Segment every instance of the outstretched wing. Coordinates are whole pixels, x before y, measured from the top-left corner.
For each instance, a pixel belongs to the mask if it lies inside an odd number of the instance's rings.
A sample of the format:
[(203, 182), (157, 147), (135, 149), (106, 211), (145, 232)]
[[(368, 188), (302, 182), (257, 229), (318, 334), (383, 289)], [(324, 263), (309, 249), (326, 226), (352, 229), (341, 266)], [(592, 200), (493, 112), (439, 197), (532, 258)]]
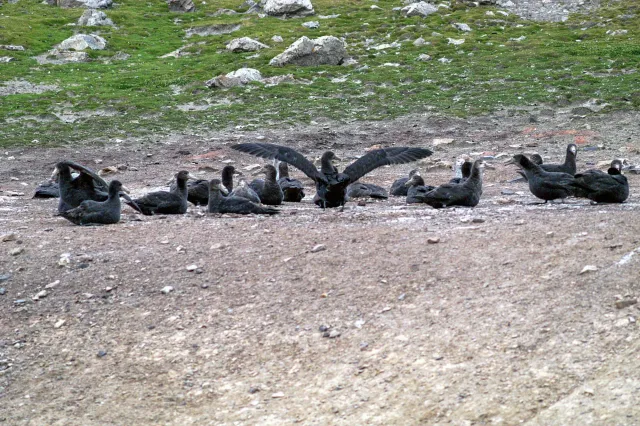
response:
[(396, 164), (403, 164), (421, 159), (431, 155), (432, 151), (428, 149), (424, 148), (394, 147), (374, 150), (368, 153), (357, 160), (346, 168), (343, 173), (347, 174), (353, 183), (371, 171), (383, 165)]
[(326, 179), (317, 169), (312, 163), (301, 154), (290, 148), (278, 145), (265, 143), (244, 143), (231, 146), (232, 149), (251, 154), (262, 158), (271, 159), (276, 159), (287, 163), (299, 169), (309, 177), (315, 181), (326, 181)]
[[(91, 169), (84, 166), (78, 163), (72, 161), (66, 160), (67, 163), (73, 168), (81, 172), (81, 176), (85, 178), (91, 177), (97, 184), (97, 188), (105, 192), (109, 192), (108, 191), (109, 184), (105, 181)], [(83, 174), (86, 176), (82, 176)]]

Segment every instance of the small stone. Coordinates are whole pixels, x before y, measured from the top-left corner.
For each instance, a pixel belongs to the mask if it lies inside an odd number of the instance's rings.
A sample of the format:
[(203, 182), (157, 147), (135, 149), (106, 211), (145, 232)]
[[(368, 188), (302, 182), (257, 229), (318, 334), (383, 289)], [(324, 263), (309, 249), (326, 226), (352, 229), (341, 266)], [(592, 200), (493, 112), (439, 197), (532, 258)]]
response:
[(626, 299), (622, 300), (619, 300), (615, 302), (615, 307), (618, 309), (623, 309), (630, 306), (634, 305), (638, 303), (638, 299)]
[(432, 56), (427, 54), (421, 54), (418, 56), (418, 60), (421, 61), (428, 61), (432, 60)]
[(6, 289), (4, 288), (0, 288), (0, 295), (5, 295), (6, 293)]
[(283, 38), (282, 37), (278, 35), (274, 35), (271, 39), (274, 43), (280, 43), (284, 42)]
[(430, 237), (427, 239), (427, 243), (430, 244), (436, 244), (440, 242), (440, 238), (438, 237)]
[(56, 281), (50, 283), (45, 286), (45, 289), (51, 289), (55, 287), (59, 284), (60, 284), (60, 280), (56, 280)]
[(220, 243), (215, 243), (217, 244), (213, 244), (210, 248), (210, 250), (218, 250), (222, 249), (226, 247), (224, 244)]
[(22, 305), (26, 303), (26, 300), (24, 299), (19, 299), (14, 301), (14, 304), (18, 305)]
[(593, 272), (598, 271), (598, 267), (594, 265), (586, 265), (580, 272), (579, 274), (581, 275), (589, 272)]
[(70, 258), (71, 254), (69, 253), (62, 253), (58, 262), (58, 266), (63, 267), (67, 267), (69, 266), (71, 262)]
[(616, 327), (625, 327), (629, 325), (630, 323), (629, 319), (627, 318), (623, 318), (618, 320), (614, 323), (615, 328)]
[(315, 253), (326, 250), (326, 246), (322, 244), (319, 244), (315, 246), (310, 250), (311, 253)]
[(323, 337), (328, 338), (336, 338), (340, 336), (342, 334), (337, 330), (333, 329), (333, 330), (328, 331), (323, 334)]
[(279, 398), (283, 398), (285, 396), (283, 392), (279, 392), (272, 394), (272, 398), (276, 399)]
[(462, 23), (454, 23), (453, 26), (457, 29), (461, 31), (468, 32), (472, 31), (472, 30), (468, 24)]
[(9, 255), (16, 256), (24, 252), (24, 248), (22, 247), (17, 247), (10, 250), (8, 251)]
[(417, 47), (422, 46), (425, 44), (425, 39), (421, 37), (418, 37), (413, 43), (413, 45)]
[(111, 292), (113, 289), (114, 288), (109, 286), (104, 288), (105, 292)]
[(434, 354), (433, 357), (433, 359), (438, 361), (443, 359), (443, 356), (439, 354)]
[(0, 277), (0, 283), (3, 282), (7, 281), (11, 278), (12, 274), (1, 274)]
[(194, 264), (193, 264), (186, 266), (186, 270), (190, 272), (194, 272), (195, 271), (199, 268), (198, 265)]
[(315, 29), (319, 28), (320, 25), (318, 21), (310, 21), (302, 24), (303, 27), (305, 27), (309, 29)]
[(485, 219), (483, 218), (476, 217), (472, 219), (472, 223), (484, 223), (485, 221)]
[(163, 294), (167, 294), (173, 291), (174, 289), (174, 287), (170, 286), (165, 286), (165, 287), (161, 289), (161, 291)]
[(203, 283), (202, 285), (201, 283), (201, 288), (206, 289), (210, 286), (209, 285), (205, 283)]
[(249, 389), (249, 393), (252, 394), (254, 394), (260, 391), (260, 389), (256, 387), (252, 387)]
[(43, 290), (39, 292), (34, 296), (31, 298), (34, 300), (39, 300), (39, 299), (47, 297), (48, 293), (46, 290)]
[(434, 138), (432, 142), (433, 146), (446, 145), (452, 144), (455, 140), (456, 139), (450, 138)]
[(502, 190), (501, 193), (503, 195), (515, 195), (515, 191), (510, 190), (506, 189), (504, 190)]
[(103, 350), (99, 350), (97, 354), (97, 357), (101, 358), (107, 355), (107, 351)]
[(328, 331), (330, 327), (325, 325), (321, 325), (320, 327), (319, 325), (319, 330), (320, 332), (324, 332)]
[(583, 391), (584, 394), (588, 396), (593, 396), (595, 392), (594, 391), (592, 388), (585, 388)]
[(405, 300), (406, 296), (406, 294), (404, 293), (400, 295), (399, 295), (397, 299), (400, 301), (401, 301)]
[(59, 319), (54, 325), (54, 328), (57, 329), (63, 326), (66, 322), (67, 321), (63, 319)]
[(11, 233), (3, 234), (0, 238), (2, 242), (4, 242), (15, 241), (17, 238), (17, 234), (12, 232)]

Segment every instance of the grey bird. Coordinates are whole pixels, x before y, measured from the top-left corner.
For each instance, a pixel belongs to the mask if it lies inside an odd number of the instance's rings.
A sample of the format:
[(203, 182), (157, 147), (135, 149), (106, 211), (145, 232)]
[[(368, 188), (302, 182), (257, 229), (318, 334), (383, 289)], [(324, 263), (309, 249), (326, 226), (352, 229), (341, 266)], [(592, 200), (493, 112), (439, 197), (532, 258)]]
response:
[[(187, 198), (188, 194), (187, 179), (196, 179), (188, 173), (190, 172), (182, 170), (175, 175), (177, 185), (170, 191), (158, 191), (149, 193), (132, 201), (139, 207), (141, 213), (145, 215), (164, 214), (182, 214), (186, 213), (188, 206)], [(132, 202), (127, 201), (127, 204), (132, 205)]]
[(239, 181), (238, 186), (228, 195), (236, 197), (244, 198), (255, 203), (259, 204), (261, 203), (260, 198), (256, 192), (247, 184), (245, 179), (241, 178)]
[(269, 205), (281, 205), (284, 199), (283, 191), (277, 181), (277, 169), (272, 165), (268, 164), (263, 167), (262, 172), (266, 175), (264, 179), (254, 179), (248, 186), (255, 191), (258, 195), (262, 204)]
[(525, 155), (516, 154), (510, 162), (519, 165), (523, 170), (526, 175), (531, 193), (538, 198), (545, 200), (545, 203), (558, 199), (563, 199), (575, 195), (577, 186), (576, 181), (573, 175), (561, 172), (549, 172), (541, 168), (542, 167), (531, 162)]
[(578, 187), (575, 193), (576, 197), (587, 198), (596, 203), (622, 203), (629, 197), (629, 185), (626, 177), (621, 174), (622, 168), (622, 162), (616, 159), (612, 161), (610, 167), (606, 173), (599, 170), (589, 170), (575, 175), (575, 180)]
[(271, 207), (266, 207), (252, 202), (245, 198), (230, 195), (226, 197), (221, 194), (221, 181), (217, 179), (210, 180), (210, 190), (208, 206), (208, 213), (218, 213), (222, 214), (226, 213), (243, 214), (266, 214), (271, 215), (279, 213), (279, 210)]
[(413, 177), (414, 174), (418, 173), (418, 169), (414, 169), (409, 172), (408, 177), (403, 177), (395, 180), (392, 184), (390, 190), (390, 195), (395, 196), (407, 196), (407, 191), (409, 187), (405, 184)]
[(76, 225), (107, 224), (114, 224), (119, 222), (121, 213), (120, 195), (133, 202), (125, 193), (120, 193), (125, 189), (120, 181), (114, 180), (109, 183), (108, 199), (104, 201), (85, 200), (77, 207), (58, 214)]
[(408, 204), (423, 203), (424, 195), (436, 188), (434, 186), (426, 185), (424, 180), (419, 173), (415, 173), (410, 180), (405, 183), (405, 187), (407, 188), (407, 194), (406, 201)]
[(463, 183), (457, 184), (446, 183), (419, 197), (422, 201), (434, 208), (441, 208), (453, 206), (475, 207), (478, 204), (482, 194), (482, 181), (483, 177), (484, 161), (479, 159), (474, 162), (471, 171), (471, 175)]
[(305, 196), (303, 183), (300, 180), (290, 177), (287, 162), (280, 162), (278, 166), (279, 175), (278, 180), (278, 184), (279, 184), (284, 196), (284, 201), (291, 202), (300, 202)]
[(365, 198), (384, 199), (388, 199), (388, 194), (385, 188), (379, 186), (374, 184), (366, 183), (356, 182), (349, 185), (348, 184), (346, 197), (349, 199), (356, 198)]
[[(88, 169), (70, 161), (62, 161), (57, 164), (52, 176), (58, 179), (60, 197), (58, 207), (58, 212), (62, 212), (79, 206), (84, 200), (105, 201), (108, 197), (108, 184), (93, 172)], [(75, 178), (72, 177), (71, 168), (80, 168), (80, 174)]]

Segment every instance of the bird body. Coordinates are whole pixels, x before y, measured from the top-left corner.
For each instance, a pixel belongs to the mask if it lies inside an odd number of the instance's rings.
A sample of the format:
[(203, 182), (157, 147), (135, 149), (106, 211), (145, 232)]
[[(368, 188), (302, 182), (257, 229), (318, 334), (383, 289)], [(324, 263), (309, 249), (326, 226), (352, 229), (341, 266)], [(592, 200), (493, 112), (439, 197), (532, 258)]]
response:
[(121, 182), (114, 180), (109, 184), (109, 191), (107, 200), (103, 201), (85, 200), (77, 207), (60, 213), (61, 216), (77, 225), (104, 224), (114, 224), (119, 222), (121, 214), (120, 193), (122, 186)]
[[(187, 179), (193, 179), (187, 171), (181, 171), (176, 174), (176, 185), (169, 191), (158, 191), (149, 193), (144, 196), (137, 199), (133, 200), (139, 207), (141, 213), (145, 215), (164, 214), (182, 214), (186, 213), (188, 206), (188, 196)], [(132, 205), (131, 201), (126, 203)]]
[(255, 203), (245, 198), (235, 196), (231, 194), (225, 198), (220, 192), (221, 180), (215, 179), (210, 182), (210, 190), (208, 206), (208, 213), (214, 213), (257, 214), (266, 214), (271, 215), (279, 213), (279, 210), (270, 207), (266, 207)]
[(575, 179), (572, 175), (561, 172), (548, 172), (532, 162), (525, 156), (521, 154), (516, 154), (512, 161), (519, 165), (525, 174), (528, 182), (531, 193), (538, 198), (548, 201), (558, 199), (564, 199), (570, 196), (574, 196), (577, 187)]
[[(188, 182), (187, 186), (188, 190), (187, 195), (187, 200), (195, 205), (201, 205), (205, 206), (208, 204), (209, 186), (209, 180), (198, 179), (193, 182)], [(235, 167), (228, 165), (223, 168), (221, 174), (223, 184), (229, 193), (233, 188), (233, 175), (235, 172)], [(170, 191), (175, 191), (177, 186), (177, 181), (174, 181), (170, 187)]]
[(405, 184), (411, 179), (414, 174), (418, 173), (418, 169), (414, 169), (409, 172), (408, 177), (403, 177), (395, 180), (392, 184), (390, 190), (390, 195), (395, 196), (407, 196), (407, 192), (409, 187)]
[(406, 201), (408, 204), (423, 203), (424, 201), (424, 195), (436, 188), (425, 184), (424, 180), (419, 173), (415, 173), (408, 182), (404, 183), (407, 188), (407, 194)]
[(472, 166), (470, 176), (462, 183), (446, 183), (428, 192), (420, 197), (421, 201), (435, 208), (442, 208), (452, 206), (474, 207), (478, 204), (482, 194), (482, 173), (484, 166), (484, 160), (476, 160)]
[(255, 203), (259, 204), (261, 203), (260, 198), (256, 192), (249, 186), (247, 184), (245, 180), (241, 179), (238, 186), (229, 194), (231, 196), (243, 198), (247, 199)]
[(622, 164), (619, 160), (614, 160), (606, 173), (599, 170), (591, 170), (575, 175), (575, 180), (578, 187), (575, 193), (577, 197), (587, 198), (598, 203), (622, 203), (629, 197), (629, 185), (626, 177), (621, 174)]
[(254, 179), (248, 186), (255, 191), (259, 197), (262, 204), (271, 205), (278, 205), (282, 204), (284, 197), (283, 191), (278, 183), (276, 178), (277, 172), (273, 165), (265, 165), (263, 171), (266, 175), (264, 179)]
[(60, 197), (58, 205), (58, 212), (62, 212), (79, 206), (84, 200), (104, 201), (108, 198), (108, 194), (95, 188), (93, 176), (82, 169), (78, 177), (73, 178), (71, 174), (71, 167), (75, 167), (72, 162), (62, 161), (57, 164), (54, 173), (58, 173), (59, 191)]
[(386, 199), (388, 198), (388, 194), (385, 188), (380, 187), (380, 186), (368, 183), (355, 182), (348, 185), (346, 195), (348, 199), (357, 198), (365, 198)]
[(278, 166), (279, 175), (278, 182), (284, 196), (283, 200), (289, 202), (299, 202), (305, 197), (304, 188), (302, 182), (289, 176), (288, 166), (286, 162), (281, 162)]
[[(450, 180), (449, 183), (454, 184), (460, 184), (464, 182), (471, 175), (471, 171), (473, 163), (469, 161), (465, 161), (460, 164), (459, 172), (460, 176), (456, 176)], [(459, 173), (456, 170), (456, 175)]]
[(313, 201), (322, 208), (331, 207), (339, 207), (345, 205), (347, 188), (351, 182), (355, 182), (369, 172), (383, 165), (405, 163), (423, 158), (432, 154), (430, 150), (422, 148), (395, 147), (378, 149), (369, 152), (348, 166), (340, 173), (332, 163), (336, 157), (334, 153), (329, 151), (324, 153), (321, 158), (321, 169), (319, 170), (307, 159), (303, 155), (288, 147), (264, 143), (244, 143), (231, 146), (231, 148), (267, 159), (276, 159), (287, 163), (299, 169), (316, 183), (316, 195)]

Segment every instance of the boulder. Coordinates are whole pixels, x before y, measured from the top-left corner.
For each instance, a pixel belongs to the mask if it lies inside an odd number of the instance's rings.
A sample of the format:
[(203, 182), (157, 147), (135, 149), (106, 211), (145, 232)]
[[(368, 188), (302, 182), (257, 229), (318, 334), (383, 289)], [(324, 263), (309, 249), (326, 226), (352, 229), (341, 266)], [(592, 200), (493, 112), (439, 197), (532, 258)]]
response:
[(243, 37), (241, 38), (233, 39), (226, 45), (226, 49), (232, 52), (240, 52), (257, 51), (261, 49), (270, 47), (256, 40), (252, 39), (248, 37)]
[(234, 23), (232, 24), (217, 24), (199, 27), (189, 28), (185, 30), (186, 37), (189, 38), (195, 35), (202, 36), (208, 36), (215, 35), (228, 34), (237, 31), (241, 28), (241, 24)]
[(253, 81), (258, 81), (262, 80), (262, 76), (259, 70), (248, 68), (242, 68), (224, 75), (220, 75), (204, 83), (208, 88), (227, 88), (246, 84)]
[(196, 10), (194, 4), (192, 0), (166, 0), (170, 11), (175, 12), (193, 12)]
[(66, 50), (70, 50), (81, 51), (88, 49), (95, 50), (101, 50), (105, 49), (106, 45), (106, 40), (98, 35), (92, 34), (77, 34), (60, 43), (57, 47), (60, 51)]
[(115, 26), (112, 20), (108, 18), (104, 12), (94, 9), (87, 9), (79, 19), (77, 23), (78, 26)]
[(113, 4), (113, 0), (57, 0), (57, 5), (60, 7), (66, 8), (83, 7), (95, 9), (102, 9), (111, 8)]
[(420, 16), (425, 17), (438, 11), (437, 7), (431, 4), (422, 1), (415, 3), (413, 3), (401, 9), (401, 13), (402, 11), (407, 17), (414, 16)]
[(273, 58), (269, 64), (273, 66), (283, 66), (287, 64), (293, 64), (305, 66), (330, 65), (338, 65), (342, 63), (347, 55), (346, 48), (346, 44), (338, 38), (331, 36), (324, 36), (313, 40), (303, 36), (292, 44), (282, 53)]
[(3, 56), (1, 57), (0, 58), (0, 63), (7, 63), (13, 61), (15, 58), (8, 56)]
[(40, 64), (63, 64), (68, 63), (89, 62), (90, 59), (87, 53), (83, 51), (65, 51), (57, 49), (52, 49), (46, 53), (35, 57), (36, 61)]
[(314, 10), (310, 0), (266, 0), (261, 3), (263, 10), (267, 15), (278, 16), (285, 15), (306, 16), (314, 14)]
[(316, 29), (320, 27), (320, 25), (318, 21), (310, 21), (302, 24), (302, 26), (307, 28), (310, 29)]

